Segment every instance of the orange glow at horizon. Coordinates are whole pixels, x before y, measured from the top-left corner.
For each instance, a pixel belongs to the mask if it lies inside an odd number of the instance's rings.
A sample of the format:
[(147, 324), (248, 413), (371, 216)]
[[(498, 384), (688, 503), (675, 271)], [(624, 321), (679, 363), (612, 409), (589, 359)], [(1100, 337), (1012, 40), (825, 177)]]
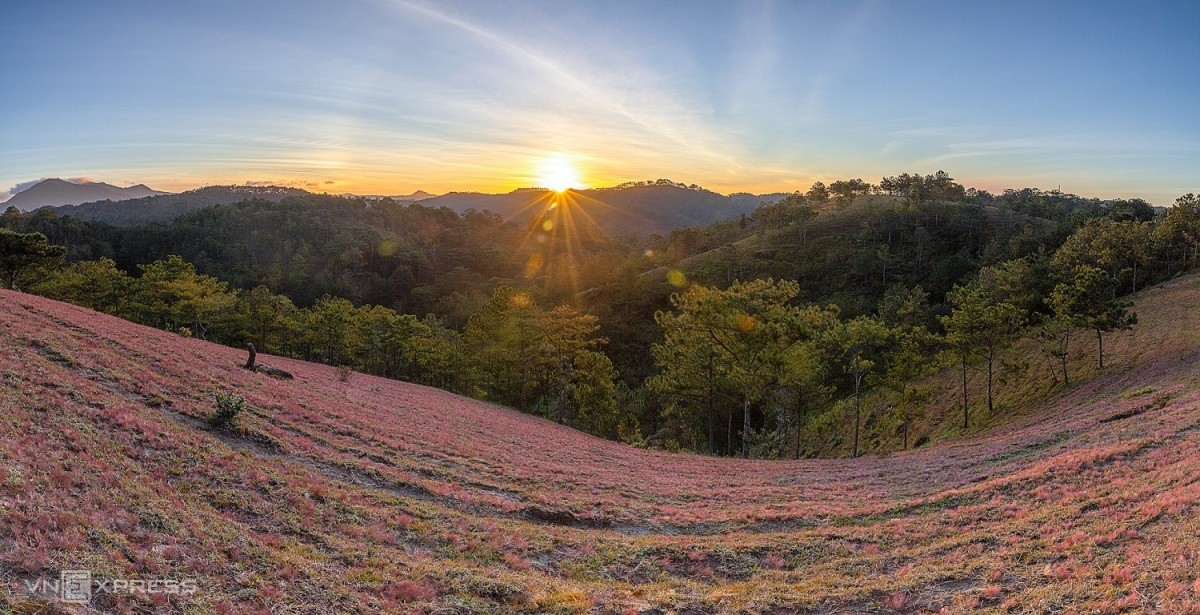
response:
[(321, 172), (292, 173), (276, 171), (177, 175), (139, 174), (116, 180), (100, 177), (105, 181), (122, 185), (144, 183), (156, 189), (178, 192), (214, 185), (274, 185), (300, 188), (316, 193), (374, 195), (402, 195), (421, 190), (431, 194), (443, 194), (451, 192), (478, 192), (490, 194), (502, 194), (521, 189), (540, 187), (561, 193), (567, 190), (585, 190), (615, 186), (626, 182), (652, 180), (663, 177), (686, 184), (693, 183), (722, 194), (741, 192), (761, 194), (807, 190), (817, 179), (828, 183), (838, 177), (822, 175), (812, 176), (797, 175), (784, 178), (765, 178), (750, 174), (744, 177), (706, 176), (702, 173), (658, 168), (634, 174), (607, 159), (542, 150), (541, 154), (530, 155), (523, 160), (510, 158), (503, 164), (494, 164), (479, 171), (464, 169), (462, 165), (448, 165), (442, 171), (418, 175), (396, 176), (386, 173), (370, 173), (354, 167), (337, 173)]

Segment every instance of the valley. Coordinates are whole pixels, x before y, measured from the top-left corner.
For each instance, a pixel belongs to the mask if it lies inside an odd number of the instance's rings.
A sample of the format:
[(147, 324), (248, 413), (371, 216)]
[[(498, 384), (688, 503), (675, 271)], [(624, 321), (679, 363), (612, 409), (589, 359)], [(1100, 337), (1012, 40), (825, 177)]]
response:
[[(186, 597), (104, 596), (95, 604), (114, 611), (147, 609), (363, 611), (416, 608), (556, 612), (732, 612), (859, 612), (920, 610), (1097, 609), (1160, 606), (1176, 613), (1196, 607), (1194, 568), (1200, 416), (1196, 345), (1200, 325), (1186, 307), (1200, 301), (1200, 278), (1189, 276), (1146, 291), (1136, 308), (1150, 317), (1134, 332), (1114, 336), (1111, 368), (1028, 407), (1019, 420), (982, 434), (913, 451), (848, 460), (771, 461), (724, 459), (632, 449), (510, 410), (433, 389), (354, 373), (343, 381), (335, 368), (276, 357), (261, 358), (296, 375), (290, 382), (243, 370), (244, 353), (27, 295), (3, 292), (3, 469), (0, 504), (4, 509), (5, 608), (21, 613), (65, 608), (21, 593), (19, 580), (86, 563), (105, 574), (155, 574), (196, 579), (201, 591)], [(231, 433), (206, 427), (214, 392), (243, 394), (250, 408)]]

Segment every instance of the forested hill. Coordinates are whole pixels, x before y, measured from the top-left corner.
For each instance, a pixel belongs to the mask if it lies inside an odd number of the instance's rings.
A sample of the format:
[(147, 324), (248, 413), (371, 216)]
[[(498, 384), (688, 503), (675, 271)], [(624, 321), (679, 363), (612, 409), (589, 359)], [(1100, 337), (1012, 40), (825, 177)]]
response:
[[(1070, 221), (1056, 221), (990, 205), (934, 201), (915, 205), (895, 196), (871, 195), (843, 204), (830, 203), (810, 208), (803, 216), (792, 203), (762, 208), (741, 232), (728, 234), (717, 245), (704, 239), (704, 230), (687, 229), (670, 235), (667, 249), (685, 257), (641, 274), (645, 277), (661, 277), (675, 269), (695, 282), (725, 286), (738, 279), (773, 278), (795, 278), (803, 282), (805, 300), (831, 300), (856, 313), (870, 312), (876, 300), (892, 285), (918, 285), (938, 298), (979, 266), (1025, 256), (1038, 250), (1053, 250), (1074, 228)], [(722, 226), (728, 231), (730, 225), (721, 225), (712, 230), (720, 236)]]
[(276, 186), (230, 186), (209, 186), (176, 194), (161, 194), (139, 198), (114, 201), (105, 200), (48, 208), (60, 216), (70, 216), (79, 220), (104, 222), (119, 226), (134, 226), (142, 224), (168, 222), (186, 214), (219, 204), (227, 204), (249, 199), (261, 199), (271, 201), (278, 201), (287, 196), (301, 196), (311, 194), (302, 189)]
[(327, 294), (361, 304), (380, 305), (419, 315), (434, 313), (458, 325), (501, 284), (530, 286), (539, 297), (553, 303), (570, 296), (572, 288), (601, 284), (612, 279), (617, 266), (637, 247), (593, 235), (573, 234), (569, 238), (541, 226), (553, 216), (533, 226), (505, 222), (498, 215), (473, 211), (461, 215), (447, 209), (400, 203), (387, 199), (372, 200), (305, 193), (276, 200), (256, 199), (205, 208), (166, 223), (125, 228), (54, 215), (46, 210), (5, 219), (4, 225), (14, 230), (43, 232), (53, 243), (66, 246), (68, 261), (111, 257), (122, 270), (137, 274), (138, 266), (178, 254), (200, 271), (246, 290), (262, 284), (304, 306)]
[[(599, 316), (607, 351), (628, 383), (638, 383), (653, 372), (646, 349), (660, 338), (653, 314), (669, 307), (669, 295), (694, 282), (725, 287), (733, 281), (772, 277), (798, 281), (801, 301), (836, 305), (848, 316), (872, 314), (890, 289), (918, 288), (928, 297), (932, 315), (945, 313), (945, 293), (986, 266), (1040, 253), (1039, 267), (1073, 230), (1092, 218), (1129, 219), (1154, 215), (1136, 203), (1112, 204), (1051, 192), (1015, 190), (996, 196), (965, 190), (947, 177), (929, 176), (914, 184), (879, 188), (896, 194), (864, 194), (860, 181), (839, 182), (757, 208), (747, 216), (671, 231), (667, 236), (625, 241), (579, 230), (566, 232), (568, 211), (573, 220), (602, 217), (605, 210), (579, 195), (572, 206), (542, 210), (540, 216), (518, 223), (472, 209), (465, 213), (427, 206), (438, 199), (408, 205), (393, 201), (316, 195), (294, 189), (215, 187), (169, 197), (226, 199), (250, 192), (264, 198), (202, 209), (168, 223), (122, 228), (55, 215), (50, 209), (5, 220), (5, 227), (22, 232), (39, 231), (68, 250), (68, 261), (111, 257), (122, 270), (137, 275), (139, 266), (177, 254), (203, 272), (246, 290), (262, 284), (306, 307), (325, 294), (423, 316), (431, 312), (459, 328), (502, 284), (523, 289), (544, 305), (571, 304)], [(725, 197), (685, 186), (656, 184), (592, 191), (606, 199), (645, 192)], [(172, 207), (156, 197), (145, 202)], [(126, 203), (100, 203), (111, 210)]]
[(1093, 201), (1048, 194), (1016, 191), (1001, 198), (947, 194), (921, 199), (889, 194), (850, 195), (830, 198), (820, 194), (798, 195), (758, 208), (745, 220), (719, 222), (708, 226), (676, 230), (661, 241), (652, 243), (639, 275), (616, 278), (612, 283), (583, 290), (578, 299), (601, 315), (602, 334), (611, 341), (607, 351), (630, 379), (639, 380), (652, 374), (649, 363), (639, 359), (647, 345), (658, 340), (659, 333), (649, 317), (659, 310), (670, 310), (669, 296), (695, 283), (725, 288), (737, 280), (786, 279), (799, 283), (797, 301), (836, 305), (846, 317), (869, 315), (906, 290), (915, 289), (927, 300), (927, 320), (949, 311), (945, 296), (954, 286), (974, 277), (982, 268), (1024, 258), (1049, 280), (1049, 257), (1074, 230), (1092, 218), (1124, 217), (1124, 210), (1104, 207)]
[[(587, 205), (564, 202), (521, 224), (494, 214), (369, 199), (314, 195), (213, 206), (168, 223), (124, 228), (41, 212), (0, 216), (4, 241), (43, 259), (9, 275), (7, 284), (233, 345), (271, 337), (278, 351), (433, 383), (583, 426), (595, 433), (670, 447), (743, 455), (856, 454), (859, 447), (908, 447), (909, 418), (899, 421), (892, 408), (917, 407), (915, 400), (865, 411), (849, 452), (845, 446), (846, 402), (864, 385), (882, 400), (891, 386), (912, 397), (915, 367), (938, 369), (958, 351), (960, 369), (984, 370), (980, 340), (1032, 339), (1042, 350), (1021, 359), (1059, 370), (1065, 384), (1072, 332), (1104, 333), (1133, 325), (1120, 297), (1197, 267), (1200, 205), (1188, 194), (1161, 217), (1142, 201), (1103, 201), (1028, 189), (993, 195), (964, 188), (942, 174), (885, 178), (876, 187), (856, 179), (812, 188), (738, 218), (640, 240), (615, 239), (571, 226)], [(754, 354), (784, 344), (773, 363), (739, 376), (734, 360), (687, 336), (695, 321), (739, 337)], [(962, 425), (994, 416), (992, 394), (1012, 373), (994, 351), (987, 353), (987, 409), (964, 407)], [(857, 339), (867, 340), (873, 374), (849, 380), (845, 359), (856, 356)], [(998, 317), (1006, 332), (970, 338), (951, 330), (985, 325)], [(419, 363), (430, 355), (444, 358), (432, 372)], [(31, 268), (56, 269), (63, 252), (73, 264), (36, 275)], [(403, 358), (382, 360), (385, 345)], [(811, 382), (786, 380), (796, 374), (812, 374)], [(673, 368), (713, 370), (684, 374)]]
[[(692, 185), (686, 185), (664, 180), (648, 182), (635, 182), (609, 188), (569, 190), (561, 197), (578, 204), (581, 215), (576, 217), (575, 224), (583, 228), (595, 226), (608, 235), (646, 237), (655, 234), (664, 235), (681, 228), (707, 225), (717, 221), (735, 219), (752, 212), (763, 203), (779, 201), (787, 195), (778, 193), (759, 195), (741, 193), (727, 196)], [(545, 189), (523, 189), (504, 194), (491, 194), (455, 192), (422, 201), (426, 206), (444, 206), (461, 213), (471, 209), (494, 212), (507, 220), (523, 223), (541, 215), (544, 209), (554, 201), (556, 194)]]

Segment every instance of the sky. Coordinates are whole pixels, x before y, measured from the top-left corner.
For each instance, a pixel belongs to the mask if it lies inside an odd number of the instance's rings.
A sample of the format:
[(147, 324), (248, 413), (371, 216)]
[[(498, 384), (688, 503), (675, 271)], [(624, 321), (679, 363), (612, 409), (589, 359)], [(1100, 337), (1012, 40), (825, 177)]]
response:
[(1200, 187), (1200, 2), (951, 1), (605, 2), (530, 1), (426, 2), (418, 0), (105, 2), (7, 1), (0, 12), (0, 191), (44, 177), (77, 177), (177, 191), (210, 184), (277, 183), (336, 193), (385, 194), (463, 190), (498, 192), (545, 183), (544, 169), (570, 167), (584, 188), (662, 177), (723, 192), (804, 190), (813, 182), (944, 170), (964, 184), (990, 190), (1035, 187), (1108, 198), (1140, 197), (1163, 206)]

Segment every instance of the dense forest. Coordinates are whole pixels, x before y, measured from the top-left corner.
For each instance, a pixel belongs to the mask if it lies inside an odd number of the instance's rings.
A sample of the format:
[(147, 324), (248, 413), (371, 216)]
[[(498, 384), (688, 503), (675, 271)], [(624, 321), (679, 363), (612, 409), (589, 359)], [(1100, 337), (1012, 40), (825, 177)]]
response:
[(491, 213), (469, 210), (461, 215), (448, 209), (398, 203), (390, 199), (358, 199), (312, 194), (275, 200), (257, 198), (205, 208), (167, 223), (125, 227), (81, 220), (45, 209), (8, 219), (11, 229), (42, 232), (51, 242), (68, 248), (68, 261), (111, 258), (122, 271), (136, 272), (139, 265), (177, 254), (203, 272), (244, 290), (263, 284), (306, 307), (327, 294), (362, 304), (380, 305), (413, 314), (436, 313), (458, 326), (501, 285), (519, 283), (558, 302), (568, 298), (576, 286), (592, 284), (598, 265), (630, 253), (633, 247), (595, 233), (564, 234), (554, 215), (520, 227)]
[[(929, 375), (950, 369), (963, 374), (961, 423), (992, 412), (1003, 349), (1022, 338), (1037, 340), (1056, 381), (1071, 382), (1067, 356), (1081, 333), (1096, 337), (1102, 366), (1104, 334), (1136, 325), (1127, 294), (1196, 267), (1200, 245), (1200, 199), (1189, 194), (1161, 212), (1140, 200), (1102, 200), (1031, 188), (995, 194), (968, 188), (942, 173), (885, 177), (877, 185), (854, 179), (813, 186), (729, 220), (643, 237), (614, 237), (585, 222), (584, 201), (549, 194), (535, 215), (517, 222), (487, 212), (314, 194), (249, 199), (206, 207), (164, 223), (120, 227), (45, 210), (24, 214), (11, 209), (0, 218), (0, 264), (6, 285), (100, 310), (153, 326), (240, 347), (251, 341), (260, 349), (428, 384), (502, 403), (606, 437), (643, 445), (728, 455), (775, 457), (830, 453), (817, 439), (835, 425), (851, 456), (884, 442), (909, 447), (922, 439), (909, 428), (929, 396)], [(870, 395), (889, 395), (886, 416), (866, 416)], [(986, 391), (966, 391), (967, 370), (988, 374)]]

